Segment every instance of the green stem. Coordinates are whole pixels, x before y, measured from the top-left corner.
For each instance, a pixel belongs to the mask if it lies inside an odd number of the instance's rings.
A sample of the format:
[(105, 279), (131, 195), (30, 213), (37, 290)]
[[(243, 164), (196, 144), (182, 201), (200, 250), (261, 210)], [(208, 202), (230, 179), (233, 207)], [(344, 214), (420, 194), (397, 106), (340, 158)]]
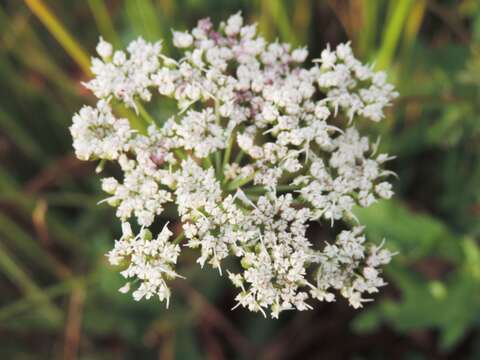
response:
[[(221, 151), (217, 150), (214, 155), (215, 164), (215, 168), (217, 176), (221, 181), (223, 177), (223, 168), (221, 155)], [(216, 124), (221, 127), (221, 116), (219, 110), (219, 102), (216, 98), (215, 101), (215, 110)]]
[(137, 130), (142, 134), (146, 134), (147, 127), (145, 123), (137, 114), (129, 108), (128, 108), (123, 104), (118, 101), (112, 100), (112, 106), (115, 111), (121, 116), (128, 119), (130, 123), (131, 127)]
[(97, 174), (102, 172), (104, 168), (106, 163), (106, 159), (101, 159), (95, 170), (95, 171)]
[(253, 174), (247, 177), (238, 178), (227, 184), (226, 189), (228, 191), (233, 191), (242, 186), (248, 183), (254, 179), (255, 174)]
[(226, 166), (229, 162), (233, 145), (234, 140), (235, 136), (233, 130), (232, 133), (230, 135), (227, 146), (225, 150), (224, 155), (222, 167), (222, 173), (223, 173)]
[(219, 180), (221, 181), (223, 177), (223, 170), (221, 154), (221, 150), (217, 150), (214, 155), (215, 163), (215, 167), (217, 175), (217, 178), (221, 179)]
[(154, 119), (143, 106), (140, 101), (135, 101), (135, 103), (138, 109), (141, 116), (145, 121), (146, 123), (150, 125), (152, 124), (156, 124), (155, 120)]
[(184, 239), (185, 239), (185, 234), (183, 230), (182, 230), (180, 234), (173, 240), (173, 244), (177, 245), (178, 244)]
[[(279, 185), (276, 187), (276, 191), (280, 192), (284, 192), (296, 190), (300, 189), (300, 187), (299, 186), (291, 185)], [(263, 193), (267, 192), (267, 188), (266, 188), (262, 186), (255, 186), (244, 189), (245, 192), (254, 193)]]
[(208, 156), (203, 159), (203, 166), (208, 169), (208, 168), (213, 167), (212, 160), (211, 162), (210, 156)]
[(234, 162), (238, 164), (240, 164), (240, 163), (243, 158), (245, 154), (246, 153), (242, 150), (240, 150), (236, 157), (235, 156)]
[(174, 152), (180, 160), (186, 160), (187, 158), (186, 154), (185, 153), (182, 149), (175, 149)]

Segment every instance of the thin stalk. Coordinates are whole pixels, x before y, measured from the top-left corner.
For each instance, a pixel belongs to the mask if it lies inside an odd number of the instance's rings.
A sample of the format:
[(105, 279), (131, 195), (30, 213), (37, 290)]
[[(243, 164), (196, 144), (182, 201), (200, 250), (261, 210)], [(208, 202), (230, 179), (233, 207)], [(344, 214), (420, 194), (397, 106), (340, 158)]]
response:
[(208, 156), (203, 159), (203, 166), (207, 168), (207, 169), (211, 167), (213, 167), (212, 160), (211, 162), (210, 156)]
[[(55, 299), (55, 298), (66, 294), (71, 291), (72, 288), (76, 286), (84, 286), (86, 282), (93, 280), (92, 274), (85, 278), (84, 276), (71, 278), (49, 287), (43, 290), (43, 292), (48, 299), (51, 300)], [(0, 310), (0, 322), (8, 320), (10, 318), (17, 316), (23, 312), (28, 310), (35, 305), (35, 298), (30, 297), (26, 297), (4, 306)]]
[[(215, 167), (216, 172), (217, 176), (221, 181), (223, 177), (223, 164), (220, 150), (217, 150), (214, 155)], [(218, 100), (216, 99), (215, 98), (214, 106), (216, 122), (216, 125), (221, 126), (221, 117), (219, 109), (220, 105)]]
[(128, 108), (118, 101), (114, 101), (113, 104), (113, 109), (121, 116), (129, 120), (130, 124), (132, 128), (137, 130), (141, 133), (145, 134), (147, 129), (146, 122), (141, 119), (135, 112)]
[(410, 12), (405, 24), (405, 48), (412, 48), (413, 44), (416, 39), (425, 15), (426, 10), (427, 6), (427, 0), (417, 0), (413, 5)]
[(382, 44), (377, 57), (377, 68), (382, 69), (387, 68), (391, 63), (395, 50), (398, 45), (405, 21), (408, 15), (411, 6), (414, 0), (398, 0), (390, 4), (389, 18), (386, 29), (382, 40)]
[(95, 167), (95, 171), (97, 174), (102, 172), (106, 164), (106, 159), (101, 159), (98, 164), (96, 168)]
[(180, 243), (184, 238), (185, 240), (185, 234), (183, 230), (182, 230), (180, 234), (173, 240), (173, 244), (175, 244), (175, 245)]
[[(48, 203), (50, 207), (62, 206), (66, 206), (78, 208), (91, 208), (96, 209), (99, 201), (103, 200), (104, 196), (97, 196), (87, 195), (83, 193), (77, 193), (64, 191), (60, 193), (59, 192), (45, 193), (41, 195)], [(0, 195), (0, 201), (4, 198)]]
[(286, 7), (285, 2), (281, 0), (262, 0), (264, 6), (263, 9), (267, 11), (271, 18), (281, 37), (281, 38), (294, 45), (298, 45), (298, 41), (292, 28), (290, 21), (290, 16), (289, 11)]
[(15, 222), (11, 220), (7, 215), (0, 214), (0, 234), (11, 241), (8, 242), (15, 247), (15, 254), (21, 253), (27, 257), (31, 262), (55, 275), (60, 278), (64, 277), (69, 274), (65, 266), (61, 263), (47, 251), (41, 247), (36, 239), (35, 239)]
[(16, 262), (0, 242), (0, 268), (5, 275), (29, 297), (36, 302), (40, 304), (43, 308), (42, 312), (47, 319), (53, 324), (60, 324), (62, 317), (62, 313), (49, 299), (44, 293), (24, 271), (18, 266)]
[(120, 46), (121, 42), (114, 28), (113, 23), (107, 8), (103, 0), (88, 0), (88, 4), (90, 8), (99, 31), (106, 40), (112, 43), (117, 46)]
[(246, 153), (242, 150), (240, 150), (236, 157), (235, 156), (234, 162), (238, 164), (240, 164), (240, 163), (243, 158), (245, 154)]
[[(7, 194), (11, 195), (11, 203), (19, 212), (23, 217), (29, 219), (36, 206), (38, 200), (35, 196), (27, 194), (21, 191), (13, 179), (0, 166), (0, 193), (2, 193), (2, 201), (4, 200), (8, 201), (9, 199), (3, 195)], [(81, 254), (85, 254), (85, 242), (78, 238), (74, 232), (72, 232), (70, 228), (66, 226), (50, 212), (46, 215), (46, 224), (57, 241), (60, 244), (66, 248), (73, 248)]]
[(261, 195), (257, 194), (246, 193), (247, 198), (253, 202), (257, 202), (259, 199)]
[(138, 109), (141, 116), (146, 123), (150, 125), (152, 124), (156, 124), (155, 120), (154, 119), (143, 106), (140, 101), (135, 101), (135, 103)]
[(233, 132), (233, 130), (229, 138), (227, 146), (225, 150), (223, 159), (222, 168), (222, 173), (224, 173), (224, 170), (227, 164), (229, 164), (229, 162), (232, 150), (234, 140), (235, 136)]
[[(261, 194), (267, 192), (268, 189), (262, 186), (255, 186), (244, 189), (245, 193), (259, 193)], [(296, 190), (300, 189), (301, 188), (295, 185), (279, 185), (276, 187), (276, 191), (280, 192), (284, 192)]]
[(215, 165), (216, 172), (219, 179), (222, 180), (223, 176), (223, 169), (222, 164), (221, 151), (219, 150), (217, 150), (214, 155)]
[(90, 69), (90, 60), (88, 54), (66, 29), (50, 9), (46, 6), (42, 0), (25, 0), (26, 4), (62, 46), (65, 50), (78, 65), (85, 74), (91, 74)]
[(246, 184), (253, 180), (255, 174), (253, 174), (247, 177), (238, 178), (227, 184), (226, 189), (228, 191), (233, 191)]
[(380, 9), (381, 3), (377, 0), (365, 0), (363, 4), (362, 11), (362, 22), (363, 30), (358, 33), (360, 51), (363, 56), (367, 56), (374, 47), (375, 41), (375, 34), (377, 33), (378, 15)]
[(37, 143), (31, 135), (21, 127), (17, 119), (13, 118), (8, 114), (0, 106), (0, 129), (12, 139), (21, 151), (22, 151), (26, 154), (33, 160), (37, 163), (41, 163), (41, 162), (46, 160), (47, 158), (43, 148), (37, 144)]

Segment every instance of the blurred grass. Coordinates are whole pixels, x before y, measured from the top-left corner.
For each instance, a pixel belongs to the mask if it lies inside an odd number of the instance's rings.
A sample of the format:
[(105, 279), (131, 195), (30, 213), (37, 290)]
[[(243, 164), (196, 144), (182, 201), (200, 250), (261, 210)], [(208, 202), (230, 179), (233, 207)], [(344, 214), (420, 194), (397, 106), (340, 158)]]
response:
[(376, 65), (378, 68), (383, 70), (391, 66), (391, 64), (394, 54), (399, 42), (407, 17), (414, 2), (413, 0), (404, 0), (400, 1), (396, 1), (390, 2), (388, 10), (386, 26), (385, 27), (380, 48), (376, 57)]
[[(6, 0), (0, 1), (0, 160), (0, 314), (1, 358), (44, 359), (63, 357), (88, 359), (172, 357), (181, 359), (220, 358), (446, 358), (480, 358), (480, 314), (480, 165), (480, 6), (477, 1), (391, 0), (298, 1), (236, 0), (225, 2), (217, 0), (68, 1)], [(186, 250), (180, 264), (180, 273), (188, 276), (188, 281), (175, 284), (172, 306), (167, 312), (154, 301), (137, 303), (115, 290), (122, 285), (119, 276), (105, 261), (104, 255), (119, 232), (111, 208), (94, 205), (102, 198), (93, 167), (74, 160), (68, 128), (72, 114), (84, 103), (92, 103), (95, 99), (79, 85), (89, 74), (89, 61), (99, 35), (121, 47), (140, 34), (150, 41), (165, 38), (164, 47), (170, 52), (170, 27), (184, 29), (206, 15), (218, 21), (241, 9), (248, 21), (259, 20), (259, 30), (269, 39), (287, 41), (297, 46), (308, 45), (312, 58), (327, 44), (350, 40), (360, 57), (387, 71), (402, 95), (382, 124), (361, 124), (371, 137), (382, 136), (382, 150), (398, 155), (391, 165), (401, 178), (396, 184), (397, 200), (357, 211), (360, 219), (367, 225), (368, 235), (378, 242), (387, 237), (387, 247), (400, 252), (386, 271), (390, 284), (365, 311), (353, 312), (345, 303), (325, 304), (312, 313), (289, 314), (278, 321), (265, 320), (254, 314), (227, 310), (234, 304), (231, 288), (211, 270), (197, 271), (192, 254)], [(317, 238), (328, 236), (328, 229), (320, 229)], [(131, 116), (125, 108), (115, 108), (124, 116)]]
[(113, 22), (110, 16), (108, 8), (103, 0), (88, 0), (88, 4), (90, 8), (92, 15), (94, 19), (100, 35), (103, 36), (106, 41), (112, 43), (116, 47), (121, 46), (121, 42), (114, 28)]
[(69, 33), (48, 7), (44, 3), (42, 0), (25, 0), (25, 2), (31, 10), (40, 20), (63, 47), (68, 54), (74, 59), (82, 70), (84, 72), (88, 74), (90, 73), (90, 61), (85, 51)]

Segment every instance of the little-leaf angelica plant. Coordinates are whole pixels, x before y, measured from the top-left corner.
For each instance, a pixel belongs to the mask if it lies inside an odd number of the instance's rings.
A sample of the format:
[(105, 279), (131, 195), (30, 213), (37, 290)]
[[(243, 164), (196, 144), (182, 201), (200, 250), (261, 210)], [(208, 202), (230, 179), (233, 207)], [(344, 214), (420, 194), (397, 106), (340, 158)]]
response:
[[(216, 28), (209, 19), (203, 19), (190, 31), (172, 31), (173, 44), (182, 56), (175, 59), (162, 53), (162, 42), (151, 43), (139, 38), (130, 43), (126, 50), (116, 50), (100, 37), (91, 69), (95, 77), (84, 85), (99, 99), (95, 107), (85, 106), (74, 115), (71, 130), (76, 155), (80, 160), (116, 163), (122, 176), (102, 178), (102, 188), (108, 195), (104, 201), (114, 207), (121, 223), (122, 235), (107, 254), (110, 264), (122, 266), (121, 275), (127, 280), (120, 292), (131, 292), (135, 300), (156, 297), (168, 305), (171, 293), (168, 283), (182, 275), (175, 268), (183, 247), (198, 249), (199, 267), (211, 266), (228, 277), (238, 292), (235, 299), (238, 306), (276, 318), (282, 310), (310, 310), (316, 301), (333, 301), (340, 295), (357, 309), (385, 284), (380, 268), (391, 260), (392, 254), (381, 245), (369, 243), (352, 211), (354, 206), (368, 207), (379, 199), (389, 199), (393, 194), (385, 164), (393, 157), (377, 152), (377, 145), (359, 133), (356, 123), (382, 120), (385, 109), (397, 95), (383, 72), (377, 72), (355, 58), (348, 43), (323, 49), (319, 58), (307, 62), (307, 48), (292, 48), (289, 44), (267, 41), (257, 34), (256, 24), (246, 25), (238, 12)], [(347, 226), (333, 241), (320, 243), (307, 238), (306, 230), (313, 221), (329, 227), (338, 222)], [(176, 102), (176, 112), (162, 120), (150, 114), (145, 107), (157, 97)], [(175, 207), (182, 230), (180, 235), (174, 236), (172, 222), (156, 233), (153, 229), (167, 207)]]

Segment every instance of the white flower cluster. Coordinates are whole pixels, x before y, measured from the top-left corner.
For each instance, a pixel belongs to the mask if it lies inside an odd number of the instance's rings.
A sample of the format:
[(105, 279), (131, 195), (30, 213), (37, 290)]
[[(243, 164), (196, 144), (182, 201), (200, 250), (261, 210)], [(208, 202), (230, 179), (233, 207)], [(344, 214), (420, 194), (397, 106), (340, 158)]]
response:
[[(398, 95), (382, 74), (356, 60), (348, 43), (324, 50), (311, 67), (302, 66), (309, 54), (305, 48), (292, 49), (289, 44), (270, 43), (256, 34), (256, 25), (244, 25), (239, 12), (216, 28), (205, 18), (190, 32), (173, 31), (173, 44), (184, 55), (177, 61), (161, 53), (160, 43), (151, 44), (140, 38), (129, 45), (126, 52), (116, 50), (101, 38), (97, 50), (100, 57), (91, 61), (95, 78), (85, 85), (100, 99), (96, 108), (85, 106), (74, 116), (71, 131), (76, 155), (83, 160), (117, 161), (123, 176), (103, 178), (102, 187), (110, 196), (105, 200), (117, 209), (116, 215), (123, 223), (123, 235), (108, 255), (110, 263), (125, 267), (121, 274), (130, 281), (120, 290), (127, 293), (131, 283), (138, 283), (133, 295), (135, 299), (156, 295), (167, 303), (170, 295), (166, 280), (178, 277), (174, 269), (182, 245), (200, 249), (198, 262), (202, 267), (206, 262), (220, 271), (227, 266), (229, 278), (239, 290), (236, 300), (241, 306), (277, 317), (281, 311), (292, 309), (304, 310), (312, 307), (310, 300), (333, 301), (338, 293), (357, 308), (385, 282), (380, 278), (381, 266), (389, 262), (392, 254), (381, 246), (368, 245), (352, 212), (355, 206), (367, 207), (381, 198), (389, 199), (393, 194), (384, 165), (392, 157), (376, 153), (377, 146), (358, 134), (353, 122), (365, 119), (379, 122), (384, 116), (384, 108)], [(323, 243), (307, 238), (306, 232), (311, 221), (325, 221), (327, 227), (338, 221), (345, 226), (353, 225), (352, 231), (341, 231), (336, 240)], [(143, 105), (151, 101), (156, 92), (159, 99), (174, 99), (179, 110), (167, 120), (148, 114)], [(172, 239), (172, 232), (165, 226), (156, 239), (151, 233), (162, 221), (162, 214), (167, 206), (176, 208), (183, 233)], [(119, 103), (134, 110), (135, 120), (114, 117)], [(137, 235), (133, 234), (130, 225), (134, 221), (141, 227)]]
[[(134, 236), (129, 223), (123, 223), (122, 227), (123, 235), (121, 239), (115, 242), (115, 246), (107, 255), (109, 260), (112, 265), (120, 265), (123, 261), (128, 263), (126, 269), (122, 271), (122, 275), (127, 279), (134, 278), (142, 281), (141, 285), (132, 293), (135, 300), (139, 300), (144, 297), (148, 299), (155, 295), (159, 296), (161, 301), (166, 300), (168, 305), (170, 295), (170, 291), (166, 283), (165, 279), (172, 279), (179, 276), (173, 269), (180, 251), (180, 247), (167, 241), (172, 234), (168, 228), (165, 226), (156, 239), (153, 239), (152, 234), (148, 229), (142, 229), (138, 235)], [(122, 292), (128, 292), (130, 288), (130, 283), (128, 282), (121, 289)]]

